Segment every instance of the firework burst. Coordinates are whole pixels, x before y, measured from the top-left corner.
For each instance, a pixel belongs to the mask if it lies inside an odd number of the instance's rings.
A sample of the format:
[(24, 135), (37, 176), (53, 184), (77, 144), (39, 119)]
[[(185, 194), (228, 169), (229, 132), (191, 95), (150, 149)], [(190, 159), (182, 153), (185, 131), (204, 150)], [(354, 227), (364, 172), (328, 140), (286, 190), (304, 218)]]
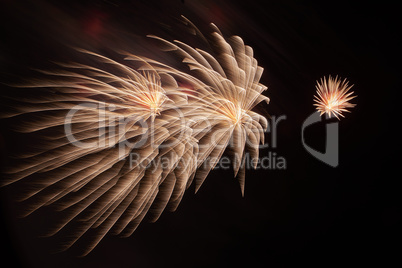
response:
[(314, 99), (316, 108), (320, 113), (320, 115), (326, 113), (329, 117), (334, 116), (339, 120), (339, 116), (344, 117), (343, 112), (351, 112), (347, 109), (352, 108), (356, 105), (348, 102), (357, 96), (352, 96), (353, 92), (349, 92), (353, 85), (349, 86), (349, 83), (346, 78), (342, 81), (337, 75), (334, 79), (329, 75), (328, 81), (324, 76), (319, 83), (317, 80), (316, 90), (317, 88), (316, 94)]
[[(200, 187), (211, 169), (215, 166), (227, 147), (231, 148), (234, 172), (240, 183), (242, 194), (244, 194), (245, 174), (244, 164), (245, 148), (249, 152), (252, 159), (257, 160), (258, 156), (258, 145), (264, 142), (264, 132), (268, 124), (266, 118), (251, 110), (262, 101), (269, 103), (269, 98), (261, 94), (268, 88), (259, 82), (263, 71), (254, 57), (253, 49), (245, 44), (239, 36), (233, 36), (226, 41), (218, 27), (211, 22), (212, 34), (207, 38), (187, 19), (183, 17), (185, 23), (210, 47), (216, 49), (210, 53), (200, 49), (195, 49), (180, 41), (170, 42), (156, 36), (149, 36), (158, 40), (165, 45), (164, 50), (173, 52), (190, 68), (190, 75), (178, 71), (158, 62), (143, 58), (142, 60), (147, 61), (152, 67), (160, 72), (166, 72), (180, 79), (186, 79), (187, 83), (191, 84), (197, 94), (190, 94), (188, 98), (199, 101), (200, 107), (199, 111), (210, 119), (209, 135), (197, 135), (200, 147), (200, 152), (198, 157), (200, 164), (209, 156), (216, 161), (210, 161), (198, 169), (196, 176), (196, 191)], [(127, 59), (136, 59), (128, 55)]]
[[(216, 26), (212, 24), (213, 32), (208, 44), (218, 50), (211, 53), (193, 48), (182, 42), (170, 42), (152, 35), (177, 53), (178, 57), (190, 68), (189, 72), (180, 71), (164, 63), (136, 55), (126, 53), (126, 60), (134, 65), (122, 64), (107, 57), (85, 50), (78, 50), (99, 63), (95, 66), (76, 63), (59, 63), (58, 71), (41, 71), (47, 78), (31, 82), (20, 87), (35, 89), (50, 89), (53, 94), (34, 99), (17, 99), (18, 104), (3, 117), (14, 118), (27, 116), (27, 120), (15, 126), (15, 130), (24, 133), (35, 133), (41, 137), (41, 144), (18, 156), (18, 164), (8, 169), (8, 180), (2, 181), (3, 186), (31, 178), (30, 186), (20, 199), (27, 204), (24, 215), (28, 215), (42, 207), (52, 205), (60, 214), (60, 222), (47, 233), (50, 237), (71, 226), (74, 228), (72, 238), (63, 245), (63, 249), (69, 248), (87, 233), (91, 233), (87, 247), (82, 251), (85, 256), (109, 233), (130, 236), (145, 217), (155, 222), (166, 208), (173, 211), (177, 208), (185, 191), (196, 177), (196, 192), (209, 173), (216, 165), (227, 147), (232, 149), (233, 167), (240, 182), (242, 194), (244, 194), (245, 163), (245, 150), (249, 151), (253, 159), (258, 159), (258, 145), (264, 141), (264, 131), (267, 127), (267, 119), (252, 110), (258, 103), (270, 100), (261, 94), (267, 88), (258, 82), (263, 71), (254, 58), (252, 48), (244, 44), (241, 38), (236, 36), (227, 41)], [(195, 26), (184, 18), (189, 27)]]

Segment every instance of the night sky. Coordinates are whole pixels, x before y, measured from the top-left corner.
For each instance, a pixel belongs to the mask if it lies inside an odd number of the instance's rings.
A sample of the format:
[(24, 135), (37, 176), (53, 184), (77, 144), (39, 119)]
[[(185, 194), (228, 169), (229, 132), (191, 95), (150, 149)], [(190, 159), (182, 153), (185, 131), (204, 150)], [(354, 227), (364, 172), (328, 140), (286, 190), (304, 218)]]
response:
[[(401, 146), (397, 117), (400, 70), (400, 46), (397, 8), (384, 2), (342, 1), (324, 3), (320, 1), (245, 1), (213, 0), (91, 1), (26, 1), (22, 3), (4, 0), (0, 3), (0, 77), (4, 82), (35, 75), (34, 68), (50, 68), (53, 61), (69, 61), (78, 59), (70, 47), (83, 47), (110, 56), (118, 49), (151, 56), (143, 44), (148, 42), (146, 34), (155, 34), (171, 40), (178, 39), (198, 47), (191, 35), (180, 30), (178, 19), (183, 14), (204, 32), (211, 21), (220, 28), (225, 36), (240, 35), (254, 50), (254, 56), (265, 70), (260, 82), (269, 87), (265, 93), (271, 100), (270, 105), (258, 105), (259, 113), (276, 117), (287, 116), (277, 126), (277, 147), (260, 150), (260, 156), (273, 154), (286, 160), (286, 169), (246, 170), (245, 197), (241, 195), (239, 184), (230, 170), (213, 170), (195, 195), (193, 185), (189, 188), (175, 213), (164, 212), (156, 223), (143, 222), (130, 238), (107, 236), (87, 257), (79, 258), (74, 250), (53, 254), (55, 239), (39, 237), (51, 214), (51, 210), (45, 208), (23, 219), (17, 217), (19, 205), (12, 198), (18, 190), (13, 186), (1, 188), (1, 256), (3, 262), (9, 261), (17, 267), (293, 267), (300, 264), (327, 266), (378, 264), (384, 266), (400, 254), (396, 232), (401, 223), (401, 212), (398, 203), (400, 189), (396, 185), (400, 177), (398, 152)], [(358, 104), (339, 123), (339, 166), (334, 168), (316, 159), (306, 151), (301, 140), (302, 126), (305, 119), (314, 112), (313, 100), (316, 80), (331, 75), (349, 79), (357, 98), (351, 102)], [(29, 141), (9, 129), (8, 120), (0, 124), (0, 144), (2, 160), (6, 163), (9, 155)], [(326, 120), (305, 129), (306, 144), (320, 151), (324, 150)], [(1, 96), (20, 93), (3, 84)], [(267, 133), (266, 140), (270, 143), (273, 136)], [(155, 57), (166, 57), (159, 53)]]

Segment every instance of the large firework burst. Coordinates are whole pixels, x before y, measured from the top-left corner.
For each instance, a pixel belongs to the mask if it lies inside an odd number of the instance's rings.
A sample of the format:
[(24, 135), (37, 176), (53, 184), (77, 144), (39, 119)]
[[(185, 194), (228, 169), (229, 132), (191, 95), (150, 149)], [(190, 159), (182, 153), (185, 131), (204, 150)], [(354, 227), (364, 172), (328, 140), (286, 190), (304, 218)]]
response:
[[(177, 41), (173, 43), (154, 36), (177, 54), (190, 68), (190, 72), (184, 72), (158, 61), (127, 53), (126, 57), (133, 65), (122, 64), (107, 57), (85, 50), (79, 51), (95, 59), (101, 67), (77, 63), (61, 63), (58, 71), (42, 71), (48, 78), (21, 86), (28, 89), (49, 88), (53, 94), (36, 99), (16, 100), (22, 103), (4, 116), (9, 118), (30, 115), (29, 120), (16, 126), (17, 131), (29, 133), (36, 132), (41, 138), (41, 143), (35, 150), (19, 155), (18, 165), (7, 170), (9, 179), (3, 185), (34, 177), (29, 189), (20, 200), (27, 202), (25, 216), (44, 206), (52, 205), (61, 213), (60, 222), (48, 233), (52, 236), (71, 225), (75, 227), (72, 239), (63, 246), (68, 248), (84, 235), (91, 232), (90, 241), (83, 253), (88, 254), (107, 233), (130, 236), (147, 214), (150, 221), (156, 221), (165, 209), (175, 210), (183, 197), (184, 192), (196, 177), (196, 190), (198, 190), (210, 171), (218, 162), (227, 147), (232, 148), (233, 166), (244, 194), (245, 165), (243, 161), (247, 149), (254, 160), (258, 158), (258, 145), (263, 142), (267, 119), (252, 110), (259, 102), (270, 100), (260, 93), (267, 88), (258, 82), (263, 71), (254, 58), (252, 48), (244, 44), (241, 38), (236, 36), (227, 41), (216, 26), (212, 24), (213, 34), (208, 42), (217, 51), (206, 52)], [(199, 31), (186, 18), (185, 23)]]
[(339, 116), (344, 117), (343, 112), (350, 112), (347, 108), (352, 108), (356, 105), (348, 102), (357, 96), (352, 96), (353, 92), (349, 92), (353, 85), (349, 86), (347, 79), (341, 80), (337, 75), (334, 79), (329, 75), (328, 81), (324, 76), (319, 83), (317, 80), (316, 90), (317, 88), (316, 94), (314, 98), (316, 108), (320, 113), (320, 115), (326, 113), (330, 118), (333, 114), (339, 120)]
[[(196, 136), (200, 144), (199, 164), (209, 157), (213, 159), (198, 169), (196, 179), (196, 191), (201, 185), (209, 172), (216, 164), (228, 145), (232, 150), (233, 167), (241, 186), (242, 194), (244, 194), (244, 187), (245, 171), (243, 162), (245, 154), (245, 149), (248, 149), (252, 159), (257, 160), (258, 156), (258, 145), (264, 142), (264, 129), (268, 128), (266, 118), (251, 110), (262, 101), (269, 102), (269, 98), (261, 94), (268, 88), (259, 83), (263, 71), (262, 67), (258, 66), (257, 60), (253, 57), (253, 49), (245, 44), (239, 36), (232, 36), (229, 40), (225, 39), (219, 29), (211, 22), (212, 33), (208, 39), (187, 19), (183, 17), (186, 24), (215, 50), (210, 53), (200, 49), (195, 49), (180, 41), (171, 42), (155, 36), (149, 36), (163, 42), (166, 51), (174, 51), (191, 70), (190, 75), (185, 74), (158, 62), (147, 59), (142, 60), (149, 62), (152, 67), (161, 72), (166, 72), (180, 79), (185, 78), (187, 82), (191, 84), (197, 94), (190, 94), (189, 99), (197, 100), (203, 104), (199, 107), (207, 117), (211, 131), (215, 135)], [(129, 55), (127, 59), (135, 59)]]

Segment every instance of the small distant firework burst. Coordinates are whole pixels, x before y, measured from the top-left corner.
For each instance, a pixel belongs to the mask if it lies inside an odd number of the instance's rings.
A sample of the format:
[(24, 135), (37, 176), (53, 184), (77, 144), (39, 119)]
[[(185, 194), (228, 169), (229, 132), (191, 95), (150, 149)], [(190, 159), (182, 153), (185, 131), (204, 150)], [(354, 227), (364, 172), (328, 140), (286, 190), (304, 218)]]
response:
[(357, 96), (353, 96), (354, 91), (350, 92), (349, 91), (354, 85), (349, 86), (349, 82), (345, 78), (343, 81), (337, 76), (333, 79), (330, 75), (327, 81), (325, 77), (320, 80), (320, 82), (317, 81), (316, 89), (317, 89), (314, 101), (317, 103), (313, 104), (317, 107), (315, 108), (320, 112), (320, 116), (326, 113), (329, 117), (334, 116), (339, 120), (339, 116), (344, 117), (343, 112), (351, 112), (347, 109), (352, 108), (356, 105), (348, 102)]

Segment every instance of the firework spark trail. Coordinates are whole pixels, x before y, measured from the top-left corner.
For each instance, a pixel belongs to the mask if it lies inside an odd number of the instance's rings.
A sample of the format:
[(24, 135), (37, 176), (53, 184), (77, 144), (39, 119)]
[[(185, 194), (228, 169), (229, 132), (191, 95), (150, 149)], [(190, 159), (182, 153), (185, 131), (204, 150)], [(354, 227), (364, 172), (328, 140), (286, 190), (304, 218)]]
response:
[(316, 94), (314, 97), (315, 105), (317, 110), (321, 115), (325, 113), (330, 117), (333, 115), (339, 120), (339, 116), (344, 117), (343, 112), (351, 112), (347, 109), (352, 108), (356, 105), (348, 102), (356, 97), (351, 95), (355, 92), (348, 92), (353, 86), (349, 86), (349, 82), (345, 79), (343, 81), (337, 77), (333, 78), (329, 76), (328, 80), (324, 77), (319, 83), (317, 80), (316, 90), (317, 88)]
[[(28, 133), (52, 130), (56, 135), (43, 135), (42, 143), (36, 150), (19, 155), (19, 165), (8, 170), (9, 178), (4, 185), (38, 174), (30, 190), (20, 200), (29, 202), (30, 206), (26, 207), (25, 216), (42, 207), (53, 204), (62, 215), (60, 222), (47, 235), (54, 235), (73, 223), (80, 222), (71, 239), (65, 243), (63, 249), (69, 248), (87, 233), (92, 232), (91, 240), (83, 251), (84, 255), (90, 252), (107, 233), (130, 236), (147, 214), (150, 221), (156, 221), (165, 209), (175, 210), (194, 178), (198, 190), (210, 171), (218, 162), (227, 147), (233, 149), (233, 166), (244, 194), (245, 167), (243, 163), (245, 150), (249, 151), (253, 159), (258, 159), (258, 144), (263, 142), (267, 119), (250, 110), (261, 102), (270, 100), (260, 93), (267, 88), (259, 83), (263, 69), (256, 64), (251, 47), (245, 45), (240, 37), (234, 36), (227, 42), (214, 24), (210, 44), (217, 48), (216, 55), (189, 46), (179, 41), (172, 42), (153, 36), (178, 53), (178, 57), (191, 69), (189, 73), (180, 71), (163, 63), (128, 53), (126, 60), (141, 66), (136, 69), (89, 51), (79, 50), (108, 68), (104, 69), (77, 63), (60, 63), (61, 71), (41, 71), (50, 78), (33, 82), (23, 88), (51, 88), (56, 93), (40, 99), (29, 99), (4, 116), (9, 118), (35, 114), (31, 119), (15, 127), (17, 131)], [(131, 155), (135, 153), (135, 162), (131, 161)], [(196, 27), (186, 20), (189, 27)], [(190, 86), (182, 87), (180, 82)]]
[[(81, 221), (80, 229), (76, 231), (74, 239), (65, 244), (67, 248), (91, 228), (95, 228), (99, 231), (87, 251), (88, 253), (113, 226), (113, 232), (131, 234), (150, 208), (152, 215), (151, 220), (156, 220), (164, 209), (167, 201), (171, 201), (173, 210), (178, 205), (191, 175), (186, 175), (180, 159), (186, 158), (189, 166), (185, 171), (195, 172), (195, 161), (190, 161), (198, 152), (196, 140), (191, 136), (192, 131), (186, 124), (186, 110), (179, 107), (187, 103), (187, 97), (176, 88), (175, 80), (166, 75), (151, 70), (140, 73), (126, 66), (99, 55), (86, 51), (81, 51), (95, 57), (99, 60), (111, 64), (120, 76), (94, 67), (80, 64), (59, 64), (66, 70), (53, 72), (43, 71), (46, 75), (57, 77), (22, 87), (48, 87), (56, 90), (56, 94), (42, 100), (34, 100), (32, 105), (25, 103), (5, 116), (10, 118), (39, 111), (46, 113), (39, 116), (40, 120), (28, 120), (16, 127), (17, 131), (29, 133), (50, 128), (65, 128), (66, 121), (65, 114), (77, 108), (70, 120), (70, 136), (47, 137), (36, 151), (19, 157), (19, 165), (7, 170), (10, 180), (1, 182), (5, 184), (12, 183), (36, 173), (42, 175), (33, 182), (34, 188), (24, 195), (21, 201), (28, 200), (30, 206), (26, 207), (25, 216), (43, 206), (56, 203), (58, 209), (64, 213), (63, 221), (48, 233), (54, 235), (72, 221)], [(161, 158), (168, 158), (170, 166), (158, 166), (150, 170), (146, 169), (147, 163), (152, 162), (158, 163)], [(134, 164), (121, 160), (127, 158), (132, 151), (136, 152), (136, 160)], [(140, 140), (144, 141), (139, 148), (137, 144)], [(180, 165), (182, 170), (173, 171)], [(57, 115), (51, 116), (55, 110)]]

